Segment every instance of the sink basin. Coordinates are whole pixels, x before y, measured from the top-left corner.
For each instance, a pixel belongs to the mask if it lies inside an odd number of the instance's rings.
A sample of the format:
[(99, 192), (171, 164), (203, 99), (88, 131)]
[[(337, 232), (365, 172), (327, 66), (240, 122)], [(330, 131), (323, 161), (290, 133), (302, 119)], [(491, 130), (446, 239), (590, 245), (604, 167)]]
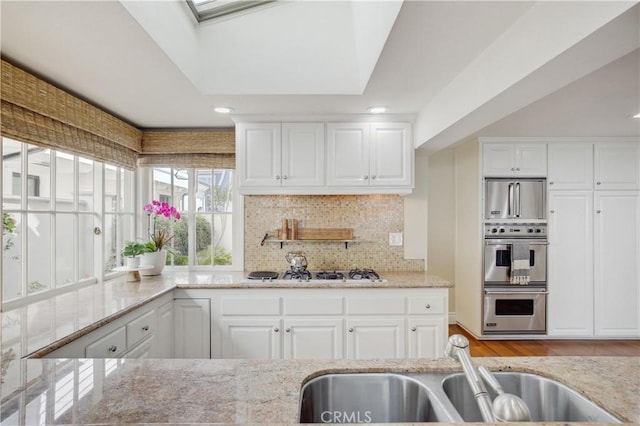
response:
[(454, 420), (451, 416), (448, 416), (445, 409), (425, 384), (407, 375), (381, 373), (377, 374), (357, 373), (355, 374), (329, 374), (315, 378), (304, 384), (301, 391), (300, 408), (300, 423), (353, 423), (450, 422)]
[[(494, 375), (506, 393), (514, 394), (522, 398), (528, 405), (531, 415), (531, 422), (585, 422), (620, 423), (620, 420), (616, 418), (574, 390), (556, 381), (540, 376), (526, 373), (506, 372), (495, 372)], [(443, 389), (455, 408), (466, 422), (483, 422), (482, 417), (463, 372), (447, 376), (442, 382)], [(489, 390), (492, 401), (497, 395)]]

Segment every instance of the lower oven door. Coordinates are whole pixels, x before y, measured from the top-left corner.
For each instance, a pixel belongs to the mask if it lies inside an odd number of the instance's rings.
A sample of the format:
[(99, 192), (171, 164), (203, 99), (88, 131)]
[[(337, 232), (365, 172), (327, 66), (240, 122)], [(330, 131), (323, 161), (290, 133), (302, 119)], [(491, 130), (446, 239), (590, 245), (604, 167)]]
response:
[(537, 291), (513, 291), (485, 290), (483, 316), (483, 334), (499, 333), (512, 334), (546, 333), (546, 302), (547, 292), (543, 290)]

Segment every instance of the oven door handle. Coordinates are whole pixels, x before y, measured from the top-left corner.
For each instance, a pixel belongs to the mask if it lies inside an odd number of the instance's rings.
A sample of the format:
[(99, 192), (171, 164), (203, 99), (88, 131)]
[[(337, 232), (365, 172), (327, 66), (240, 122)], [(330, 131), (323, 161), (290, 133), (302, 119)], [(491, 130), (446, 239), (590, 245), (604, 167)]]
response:
[(514, 291), (503, 291), (485, 290), (485, 294), (490, 295), (525, 295), (529, 294), (536, 295), (547, 295), (550, 293), (549, 292), (545, 290), (541, 290), (538, 292), (528, 290), (524, 291), (512, 290)]
[[(508, 245), (509, 246), (513, 244), (512, 242), (499, 242), (485, 241), (485, 245), (490, 246), (504, 245)], [(543, 242), (531, 241), (530, 240), (529, 245), (549, 245), (549, 242), (545, 241)]]

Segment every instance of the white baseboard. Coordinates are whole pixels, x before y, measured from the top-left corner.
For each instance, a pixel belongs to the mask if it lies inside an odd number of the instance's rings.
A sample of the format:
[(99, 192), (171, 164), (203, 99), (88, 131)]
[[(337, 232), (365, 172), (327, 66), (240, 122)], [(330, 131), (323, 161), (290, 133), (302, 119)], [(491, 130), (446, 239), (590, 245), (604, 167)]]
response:
[(456, 324), (456, 313), (454, 312), (449, 312), (448, 320), (448, 324)]

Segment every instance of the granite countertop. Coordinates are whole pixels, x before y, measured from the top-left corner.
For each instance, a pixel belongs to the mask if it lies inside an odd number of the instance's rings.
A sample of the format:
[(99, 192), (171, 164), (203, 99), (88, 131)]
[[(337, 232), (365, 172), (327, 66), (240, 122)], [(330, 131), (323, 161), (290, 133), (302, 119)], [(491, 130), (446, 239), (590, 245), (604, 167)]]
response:
[[(228, 424), (251, 423), (294, 424), (298, 419), (298, 406), (301, 385), (310, 378), (326, 373), (367, 372), (451, 372), (461, 370), (456, 362), (447, 359), (427, 360), (409, 359), (385, 360), (95, 360), (20, 360), (24, 381), (17, 386), (5, 384), (5, 394), (10, 395), (2, 404), (2, 424), (34, 424), (40, 421), (50, 424), (92, 424), (153, 423)], [(568, 385), (625, 422), (640, 423), (640, 390), (640, 357), (554, 357), (522, 358), (475, 358), (477, 364), (486, 366), (493, 371), (523, 371), (544, 375)]]
[(438, 277), (421, 272), (381, 272), (387, 281), (383, 283), (364, 282), (360, 283), (307, 283), (303, 282), (273, 283), (246, 280), (247, 272), (186, 272), (167, 270), (160, 276), (143, 276), (140, 282), (127, 283), (125, 273), (114, 279), (68, 292), (1, 313), (2, 325), (2, 352), (10, 350), (19, 359), (63, 340), (72, 341), (108, 323), (177, 288), (199, 288), (203, 289), (250, 288), (450, 288), (452, 284)]

